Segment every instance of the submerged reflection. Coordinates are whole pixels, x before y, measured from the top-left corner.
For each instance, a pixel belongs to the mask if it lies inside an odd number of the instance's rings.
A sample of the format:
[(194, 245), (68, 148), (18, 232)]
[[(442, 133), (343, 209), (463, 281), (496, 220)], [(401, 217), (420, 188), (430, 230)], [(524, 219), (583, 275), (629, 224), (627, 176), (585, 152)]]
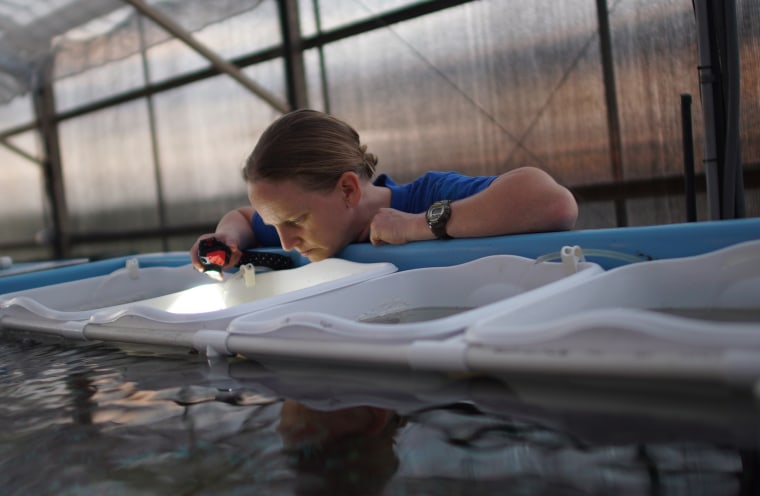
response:
[(92, 377), (93, 373), (89, 372), (76, 372), (71, 374), (66, 377), (66, 384), (72, 396), (72, 419), (75, 424), (84, 425), (93, 425), (93, 413), (97, 407), (97, 403), (92, 399), (97, 390)]
[(394, 447), (395, 435), (404, 424), (404, 419), (391, 410), (369, 406), (350, 407), (332, 411), (316, 410), (294, 401), (286, 400), (282, 406), (278, 429), (287, 453), (291, 455), (293, 465), (298, 474), (297, 494), (319, 494), (366, 495), (381, 494), (384, 487), (397, 470), (399, 463)]

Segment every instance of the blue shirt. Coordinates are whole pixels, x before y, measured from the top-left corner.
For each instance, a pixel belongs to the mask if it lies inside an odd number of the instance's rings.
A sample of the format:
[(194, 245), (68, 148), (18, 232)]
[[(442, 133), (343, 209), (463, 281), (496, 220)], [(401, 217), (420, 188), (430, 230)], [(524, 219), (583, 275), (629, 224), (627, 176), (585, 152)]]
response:
[[(433, 202), (446, 199), (454, 201), (471, 196), (485, 189), (492, 183), (496, 176), (468, 176), (452, 172), (445, 172), (431, 171), (409, 183), (401, 185), (396, 184), (390, 177), (384, 174), (377, 177), (373, 184), (391, 189), (391, 208), (410, 213), (419, 213), (425, 211)], [(275, 228), (264, 223), (260, 216), (256, 212), (252, 222), (252, 226), (257, 242), (262, 246), (280, 246), (280, 241)]]

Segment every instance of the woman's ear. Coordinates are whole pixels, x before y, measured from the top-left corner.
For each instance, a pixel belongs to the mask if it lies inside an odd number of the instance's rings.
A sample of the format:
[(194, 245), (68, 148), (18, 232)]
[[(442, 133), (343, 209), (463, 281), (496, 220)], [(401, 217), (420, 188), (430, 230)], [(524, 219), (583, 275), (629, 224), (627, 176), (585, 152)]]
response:
[(342, 174), (337, 183), (337, 188), (341, 195), (346, 205), (352, 207), (358, 205), (362, 194), (361, 181), (359, 177), (355, 172), (347, 171)]

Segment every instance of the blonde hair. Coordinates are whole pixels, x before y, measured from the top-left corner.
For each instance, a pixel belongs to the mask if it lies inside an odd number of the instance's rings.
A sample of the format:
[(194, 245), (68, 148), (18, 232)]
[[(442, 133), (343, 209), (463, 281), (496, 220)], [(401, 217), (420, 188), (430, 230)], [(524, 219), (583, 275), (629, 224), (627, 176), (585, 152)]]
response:
[(252, 182), (264, 179), (272, 181), (294, 180), (302, 187), (311, 191), (328, 191), (334, 188), (342, 174), (349, 171), (355, 172), (361, 178), (368, 180), (374, 176), (378, 160), (375, 155), (368, 153), (366, 145), (361, 144), (359, 135), (350, 125), (331, 115), (314, 110), (302, 109), (286, 114), (274, 121), (264, 132), (248, 158), (243, 169), (244, 180)]

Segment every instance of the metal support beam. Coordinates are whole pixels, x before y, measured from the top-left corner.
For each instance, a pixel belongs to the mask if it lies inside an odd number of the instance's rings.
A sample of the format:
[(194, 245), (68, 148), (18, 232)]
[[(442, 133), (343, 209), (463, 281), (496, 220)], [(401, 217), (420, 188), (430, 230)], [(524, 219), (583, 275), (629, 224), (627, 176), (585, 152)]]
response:
[(0, 145), (15, 153), (20, 156), (34, 163), (39, 166), (43, 166), (42, 161), (22, 149), (11, 143), (4, 138), (0, 138)]
[[(349, 38), (355, 35), (387, 27), (393, 24), (404, 22), (460, 5), (476, 1), (477, 0), (435, 0), (437, 1), (411, 5), (397, 10), (380, 14), (351, 24), (326, 31), (319, 30), (318, 34), (302, 38), (302, 49), (307, 50)], [(129, 90), (89, 102), (58, 113), (58, 122), (74, 118), (114, 106), (141, 99), (150, 94), (156, 94), (216, 76), (222, 71), (212, 66), (186, 73), (153, 83), (146, 87)], [(282, 46), (261, 49), (250, 54), (233, 58), (234, 66), (245, 67), (273, 60), (283, 56)], [(27, 123), (8, 128), (0, 133), (1, 140), (36, 128), (36, 123)]]
[(70, 256), (71, 244), (71, 237), (61, 161), (59, 141), (58, 127), (55, 115), (55, 102), (52, 78), (52, 58), (48, 63), (44, 64), (40, 70), (37, 85), (33, 91), (33, 101), (38, 120), (38, 127), (44, 151), (43, 165), (46, 190), (51, 206), (53, 219), (53, 246), (55, 258), (66, 258)]
[(707, 181), (708, 213), (710, 220), (717, 220), (721, 218), (720, 209), (721, 188), (719, 155), (722, 148), (722, 129), (716, 129), (716, 122), (724, 123), (720, 83), (720, 79), (716, 75), (713, 63), (714, 54), (710, 42), (711, 32), (707, 0), (695, 0), (694, 4), (698, 33), (698, 40), (699, 62), (698, 71), (703, 112), (704, 137), (703, 142), (703, 162)]
[[(321, 92), (323, 101), (324, 111), (331, 114), (330, 94), (329, 89), (327, 70), (324, 53), (324, 45), (322, 44), (317, 45), (319, 61)], [(321, 13), (319, 4), (319, 0), (312, 0), (312, 5), (314, 12), (317, 36), (321, 36), (323, 32), (321, 24)]]
[(225, 60), (203, 44), (196, 40), (193, 36), (172, 20), (158, 10), (148, 5), (142, 0), (122, 0), (132, 6), (139, 12), (149, 18), (168, 32), (205, 58), (219, 71), (228, 75), (276, 109), (284, 113), (290, 110), (289, 106), (267, 90), (248, 77), (236, 66)]
[(745, 216), (744, 194), (741, 159), (741, 147), (739, 131), (740, 103), (740, 70), (736, 10), (735, 0), (694, 0), (694, 8), (697, 26), (697, 40), (699, 59), (698, 71), (703, 112), (704, 136), (704, 165), (708, 180), (708, 206), (711, 220), (732, 218)]
[[(617, 182), (623, 182), (624, 176), (622, 154), (622, 141), (618, 107), (616, 95), (614, 64), (611, 45), (611, 35), (609, 21), (609, 14), (607, 6), (607, 0), (596, 0), (601, 58), (607, 115), (610, 157), (613, 179)], [(623, 199), (615, 201), (616, 220), (619, 227), (628, 226), (626, 203)]]
[(278, 5), (284, 52), (284, 58), (288, 100), (292, 109), (308, 108), (308, 97), (299, 20), (298, 2), (294, 0), (278, 0)]
[[(161, 174), (161, 164), (153, 94), (147, 94), (145, 99), (147, 110), (155, 184), (156, 184), (156, 198), (159, 227), (163, 232), (167, 226), (167, 219), (163, 182)], [(140, 48), (144, 83), (147, 88), (151, 81), (149, 65), (147, 55), (147, 49), (143, 21), (142, 17), (138, 17), (138, 25)], [(167, 236), (161, 236), (162, 250), (168, 251), (169, 247), (169, 241)]]

